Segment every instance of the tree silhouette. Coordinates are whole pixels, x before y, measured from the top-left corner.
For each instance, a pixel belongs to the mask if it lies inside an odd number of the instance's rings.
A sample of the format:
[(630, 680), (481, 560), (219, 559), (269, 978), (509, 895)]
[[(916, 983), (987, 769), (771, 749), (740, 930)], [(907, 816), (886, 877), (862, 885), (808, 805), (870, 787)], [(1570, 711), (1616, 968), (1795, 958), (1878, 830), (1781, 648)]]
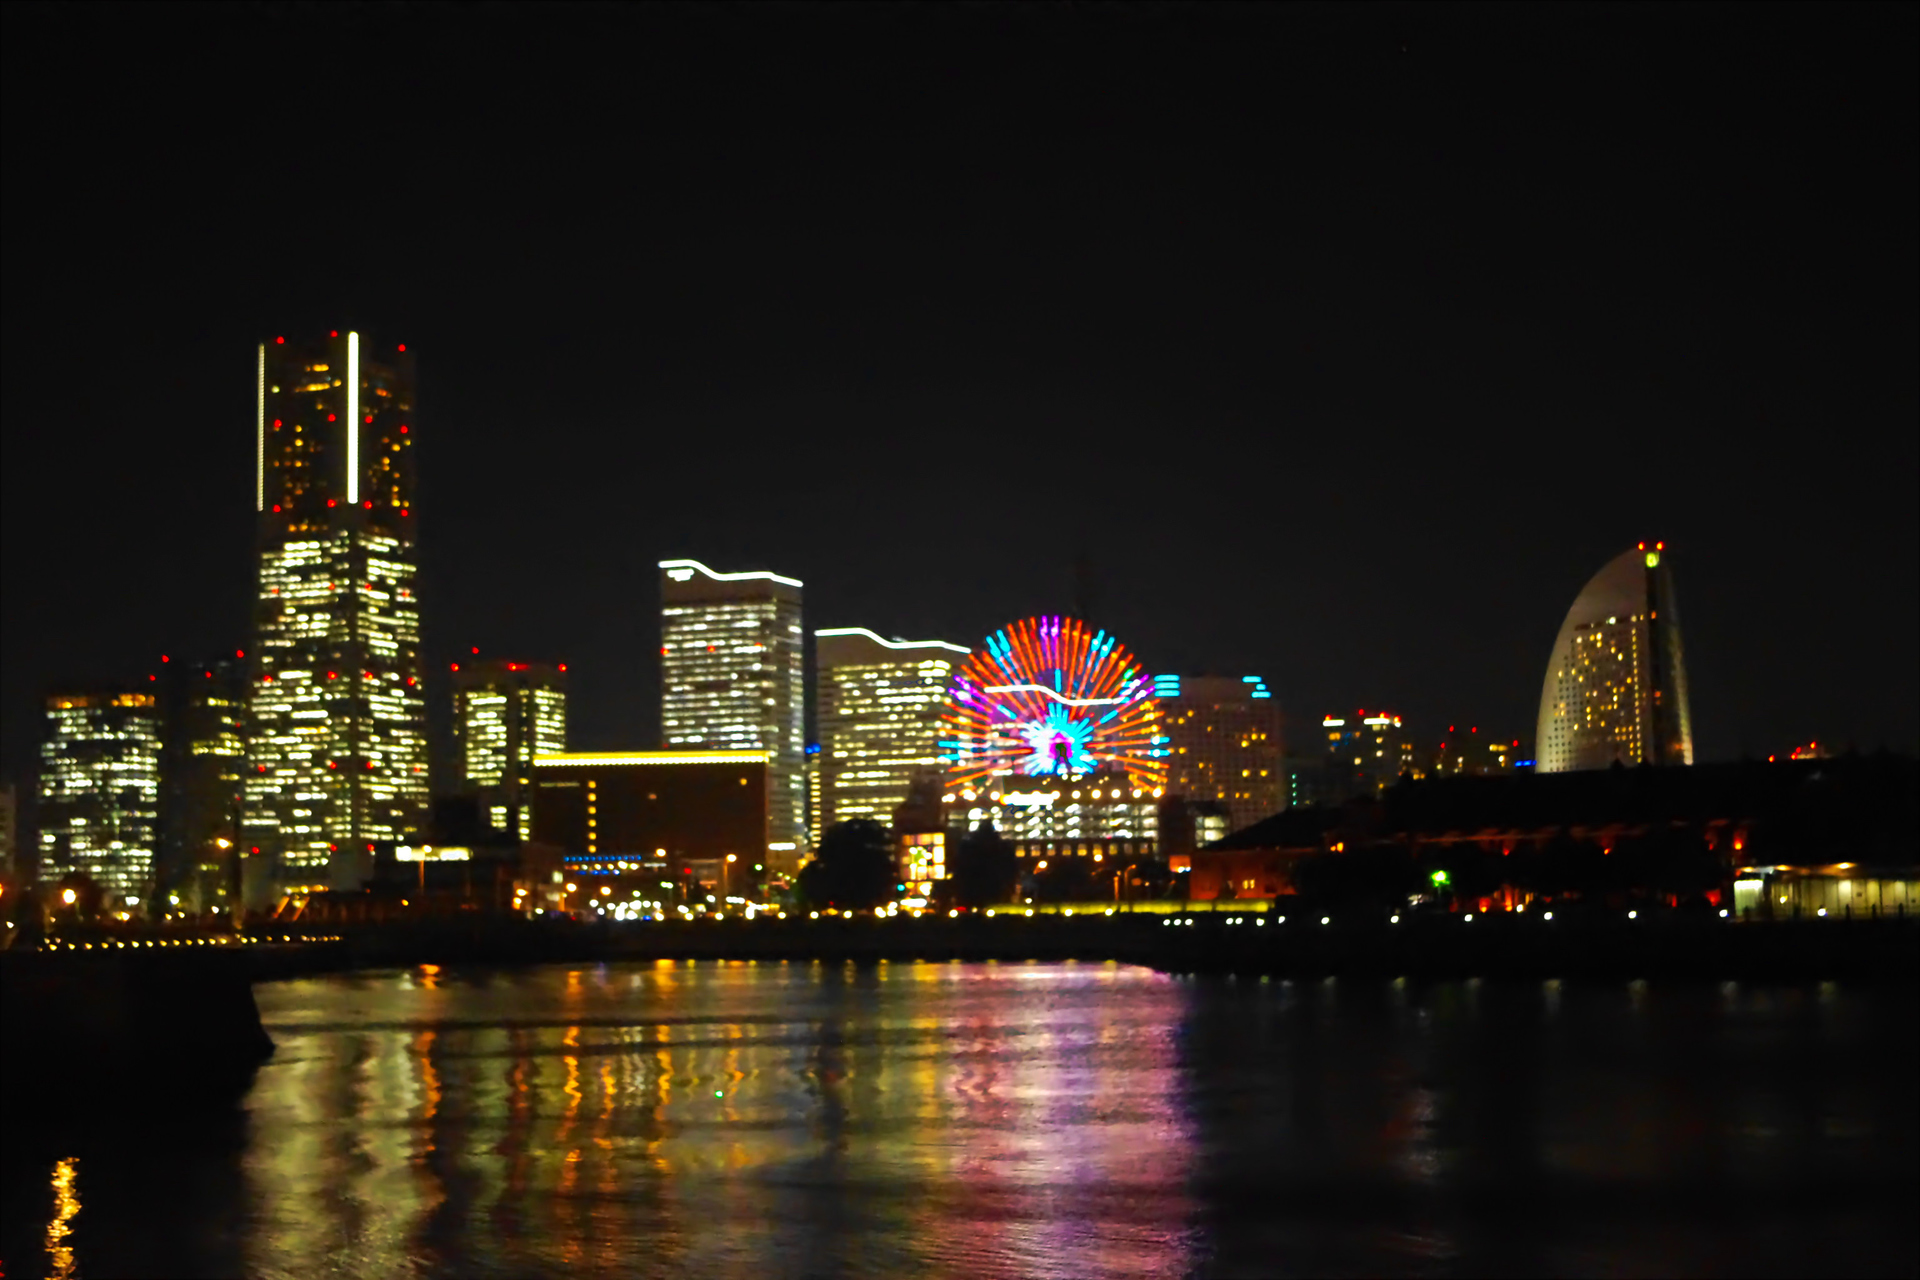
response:
[(824, 833), (818, 854), (802, 871), (797, 884), (801, 897), (814, 908), (871, 909), (897, 896), (892, 841), (887, 828), (872, 819), (857, 819), (835, 824)]
[(949, 859), (953, 901), (962, 906), (981, 907), (1010, 901), (1019, 879), (1019, 862), (1012, 846), (1002, 838), (990, 821), (977, 827), (958, 842)]

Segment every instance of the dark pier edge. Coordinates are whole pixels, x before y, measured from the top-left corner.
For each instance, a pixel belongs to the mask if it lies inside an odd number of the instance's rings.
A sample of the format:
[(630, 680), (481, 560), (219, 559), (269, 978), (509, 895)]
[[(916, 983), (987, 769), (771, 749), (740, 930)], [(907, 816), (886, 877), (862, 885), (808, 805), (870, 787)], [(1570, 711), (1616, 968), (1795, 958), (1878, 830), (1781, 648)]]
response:
[(131, 949), (76, 953), (0, 951), (0, 1085), (15, 1105), (15, 1137), (93, 1127), (162, 1124), (238, 1101), (275, 1045), (262, 1027), (252, 988), (260, 962), (236, 948), (231, 954), (155, 952)]
[(447, 965), (748, 960), (797, 962), (1118, 961), (1176, 973), (1237, 973), (1284, 977), (1483, 978), (1599, 980), (1670, 979), (1697, 980), (1911, 982), (1920, 975), (1920, 922), (1910, 918), (1734, 923), (1677, 916), (1557, 921), (1504, 913), (1467, 922), (1457, 915), (1392, 924), (1383, 918), (1292, 916), (1286, 924), (1221, 914), (1142, 915), (1007, 915), (956, 919), (763, 919), (606, 926), (528, 922), (423, 924), (348, 935), (305, 965), (367, 970), (430, 963)]

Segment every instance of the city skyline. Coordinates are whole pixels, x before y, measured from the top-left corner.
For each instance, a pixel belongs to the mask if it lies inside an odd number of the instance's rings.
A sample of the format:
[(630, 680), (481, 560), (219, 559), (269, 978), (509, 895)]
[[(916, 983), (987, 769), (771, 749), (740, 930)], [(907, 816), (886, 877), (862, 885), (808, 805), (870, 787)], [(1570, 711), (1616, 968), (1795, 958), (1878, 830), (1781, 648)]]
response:
[[(836, 715), (828, 675), (836, 660), (821, 660), (818, 656), (823, 640), (828, 647), (852, 639), (869, 641), (869, 648), (902, 649), (936, 648), (958, 656), (970, 652), (966, 647), (936, 640), (919, 641), (889, 640), (863, 627), (805, 628), (801, 621), (799, 582), (762, 568), (720, 573), (694, 559), (661, 560), (662, 582), (699, 578), (715, 584), (730, 581), (762, 581), (789, 586), (788, 613), (781, 615), (791, 631), (795, 626), (811, 632), (798, 652), (789, 654), (784, 666), (802, 665), (807, 668), (805, 684), (793, 683), (796, 692), (790, 700), (804, 708), (810, 749), (819, 745), (810, 739), (826, 736), (815, 720)], [(1204, 671), (1197, 673), (1162, 672), (1142, 677), (1152, 684), (1163, 718), (1171, 716), (1179, 702), (1182, 681), (1187, 682), (1189, 694), (1202, 687), (1218, 702), (1230, 686), (1242, 686), (1251, 698), (1274, 698), (1271, 707), (1291, 729), (1291, 736), (1280, 745), (1285, 755), (1272, 788), (1279, 807), (1325, 801), (1332, 793), (1321, 795), (1325, 782), (1310, 779), (1296, 770), (1327, 749), (1320, 739), (1326, 736), (1324, 728), (1347, 723), (1343, 718), (1328, 718), (1324, 720), (1299, 708), (1284, 705), (1269, 691), (1264, 677), (1232, 677)], [(501, 676), (509, 672), (534, 672), (534, 682), (549, 678), (558, 680), (563, 691), (566, 679), (556, 674), (568, 671), (566, 662), (517, 662), (506, 659), (479, 657), (480, 649), (474, 645), (466, 650), (467, 662), (455, 661), (447, 665), (453, 673), (452, 718), (445, 724), (451, 735), (451, 754), (441, 753), (444, 758), (431, 776), (433, 794), (485, 791), (499, 793), (499, 781), (474, 776), (473, 748), (467, 740), (466, 722), (472, 715), (464, 704), (469, 691), (496, 683), (493, 675), (527, 685), (529, 676)], [(1641, 542), (1612, 559), (1585, 587), (1564, 621), (1550, 661), (1547, 685), (1539, 708), (1540, 725), (1548, 724), (1548, 708), (1555, 690), (1553, 672), (1556, 666), (1564, 667), (1569, 633), (1577, 627), (1582, 630), (1594, 624), (1586, 615), (1607, 612), (1606, 605), (1617, 605), (1622, 589), (1622, 564), (1638, 572), (1642, 559), (1647, 562), (1646, 576), (1651, 584), (1657, 575), (1662, 586), (1647, 585), (1648, 599), (1658, 590), (1662, 599), (1672, 600), (1671, 562), (1660, 562), (1666, 544)], [(716, 734), (697, 733), (691, 738), (670, 735), (669, 727), (673, 722), (670, 714), (656, 735), (634, 730), (616, 731), (611, 738), (589, 749), (642, 750), (687, 748), (700, 749), (709, 735), (717, 743), (753, 750), (760, 749), (760, 730), (744, 725), (720, 725)], [(1404, 745), (1395, 748), (1403, 771), (1412, 771), (1417, 775), (1431, 772), (1439, 758), (1433, 753), (1446, 751), (1448, 739), (1457, 735), (1453, 725), (1412, 725), (1394, 731), (1407, 739)], [(550, 707), (543, 703), (537, 713), (543, 720), (538, 751), (563, 750), (566, 744), (566, 696), (564, 691), (552, 695), (560, 700)], [(810, 810), (822, 793), (808, 794), (809, 770), (795, 770), (790, 763), (775, 770), (782, 775), (781, 792), (793, 792), (809, 817), (798, 829), (809, 833), (817, 816)], [(1685, 694), (1685, 669), (1679, 666), (1679, 746), (1664, 753), (1655, 763), (1691, 763), (1691, 717)], [(1524, 756), (1537, 751), (1529, 739), (1515, 739), (1509, 746), (1497, 740), (1498, 759), (1490, 761), (1497, 772), (1515, 763), (1532, 766), (1537, 762)], [(1227, 798), (1204, 787), (1180, 791), (1185, 798), (1197, 800), (1223, 800)], [(108, 673), (93, 680), (92, 685), (109, 688), (138, 678)], [(1638, 747), (1622, 738), (1608, 758), (1626, 760)], [(1678, 662), (1677, 626), (1669, 625), (1662, 635), (1665, 646), (1675, 649), (1673, 661)], [(661, 640), (671, 631), (670, 613), (667, 601), (663, 596)], [(493, 803), (488, 811), (497, 827), (507, 815), (502, 803)], [(1370, 771), (1380, 775), (1373, 785), (1384, 786), (1397, 774), (1392, 769)], [(1594, 768), (1605, 766), (1591, 762), (1569, 767), (1556, 756), (1546, 769), (1571, 767)], [(1250, 794), (1231, 806), (1236, 810), (1261, 803)], [(265, 502), (266, 488), (262, 488), (257, 496), (264, 506), (280, 513), (280, 505)], [(1457, 770), (1463, 762), (1455, 761), (1452, 766), (1439, 768), (1441, 774)], [(264, 742), (269, 756), (277, 741), (270, 735)], [(945, 686), (939, 703), (944, 707), (952, 686)], [(71, 689), (87, 687), (83, 682), (69, 681), (64, 687)], [(873, 806), (861, 805), (859, 816), (874, 816), (866, 811)], [(1360, 711), (1353, 722), (1358, 725), (1368, 714)], [(1390, 715), (1393, 725), (1400, 726), (1403, 717)], [(261, 453), (261, 473), (270, 465)], [(317, 500), (324, 502), (325, 487), (317, 491)], [(522, 814), (513, 825), (523, 825), (528, 820)], [(288, 527), (297, 530), (309, 527), (296, 522)], [(805, 849), (807, 837), (804, 833), (798, 847)], [(491, 796), (494, 801), (503, 800), (503, 792)], [(425, 819), (423, 806), (415, 825)], [(1649, 553), (1649, 546), (1658, 546), (1662, 551)], [(1800, 749), (1797, 743), (1786, 751), (1795, 753)], [(1638, 617), (1628, 617), (1626, 623), (1641, 621)], [(667, 687), (662, 684), (660, 696), (666, 696)], [(1670, 609), (1669, 617), (1677, 615), (1677, 609)], [(162, 670), (168, 658), (161, 656)], [(49, 740), (43, 731), (41, 743)], [(1470, 732), (1478, 735), (1477, 725)], [(790, 671), (786, 679), (794, 680)], [(636, 748), (634, 742), (646, 744)]]
[[(583, 154), (536, 145), (544, 113), (515, 121), (459, 83), (376, 91), (347, 109), (375, 130), (396, 121), (462, 156), (491, 128), (505, 196), (449, 168), (396, 173), (395, 198), (337, 229), (303, 206), (226, 226), (173, 213), (102, 223), (132, 189), (203, 183), (217, 208), (269, 187), (270, 123), (237, 165), (166, 167), (164, 145), (140, 149), (126, 174), (81, 163), (87, 140), (184, 136), (172, 98), (134, 114), (83, 101), (7, 157), (15, 189), (57, 193), (17, 211), (21, 240), (44, 246), (9, 280), (4, 541), (11, 550), (0, 678), (0, 769), (26, 783), (49, 685), (143, 672), (157, 651), (210, 656), (246, 645), (256, 336), (358, 326), (423, 354), (426, 498), (419, 528), (429, 709), (446, 763), (446, 664), (468, 650), (569, 661), (581, 748), (657, 741), (654, 564), (687, 552), (719, 565), (768, 564), (810, 584), (807, 625), (968, 640), (1010, 617), (1070, 609), (1127, 640), (1155, 672), (1262, 673), (1292, 719), (1391, 705), (1416, 728), (1468, 721), (1506, 738), (1527, 736), (1554, 627), (1593, 565), (1650, 536), (1683, 555), (1697, 759), (1763, 758), (1803, 741), (1912, 750), (1920, 740), (1920, 610), (1877, 584), (1916, 577), (1913, 191), (1876, 158), (1910, 149), (1905, 73), (1749, 95), (1737, 126), (1711, 104), (1777, 78), (1759, 49), (1799, 47), (1770, 17), (1714, 66), (1728, 93), (1697, 95), (1686, 79), (1724, 32), (1688, 17), (1647, 45), (1628, 16), (1596, 19), (1575, 49), (1497, 17), (1472, 41), (1405, 9), (1391, 18), (1303, 16), (1278, 56), (1291, 71), (1276, 102), (1144, 92), (1125, 68), (1252, 17), (1152, 14), (1137, 26), (1034, 15), (1049, 69), (998, 62), (984, 20), (960, 19), (944, 37), (998, 67), (1005, 112), (984, 121), (916, 94), (926, 53), (903, 54), (902, 120), (928, 111), (910, 147), (853, 101), (813, 101), (776, 120), (739, 94), (703, 137), (770, 140), (708, 184), (665, 142), (632, 169), (704, 194), (679, 210), (615, 175), (569, 214), (531, 198)], [(1630, 485), (1576, 520), (1538, 510), (1595, 448), (1627, 429), (1658, 440), (1659, 485)], [(745, 218), (756, 182), (800, 190), (821, 171), (848, 185), (769, 224)], [(136, 22), (91, 36), (91, 65), (150, 86)], [(1215, 114), (1270, 122), (1271, 155), (1221, 148)], [(95, 578), (144, 545), (165, 545), (164, 570)], [(778, 67), (777, 42), (748, 43), (730, 63), (750, 77)], [(1496, 99), (1440, 92), (1494, 70), (1520, 79)], [(471, 38), (424, 21), (392, 32), (400, 47)], [(1617, 98), (1621, 64), (1675, 97)], [(845, 140), (812, 166), (778, 158), (811, 137)], [(1722, 495), (1779, 526), (1744, 528), (1704, 495)], [(1847, 447), (1796, 451), (1761, 443), (1812, 431)], [(103, 284), (78, 291), (57, 264), (82, 259)], [(670, 70), (646, 89), (667, 104), (690, 84)], [(1627, 154), (1660, 192), (1619, 186)], [(873, 153), (899, 156), (893, 177), (860, 177)], [(8, 92), (31, 95), (44, 72), (23, 62)], [(1056, 110), (1092, 99), (1114, 104), (1110, 119)], [(994, 190), (967, 179), (984, 160), (1008, 177)], [(457, 132), (429, 101), (477, 110)], [(1814, 628), (1755, 627), (1776, 614), (1820, 619)], [(1503, 156), (1543, 156), (1524, 186)], [(70, 543), (58, 557), (32, 554), (57, 527)], [(1065, 479), (1071, 502), (1020, 486)], [(46, 477), (87, 476), (84, 500)], [(1142, 163), (1105, 166), (1120, 139)], [(1731, 127), (1739, 147), (1694, 146)]]
[(1, 7), (0, 280), (0, 1075), (19, 1099), (0, 1202), (3, 1275), (1107, 1276), (1920, 1274), (1920, 1033), (1911, 1017), (1920, 873), (1920, 5), (1015, 3), (25, 4)]

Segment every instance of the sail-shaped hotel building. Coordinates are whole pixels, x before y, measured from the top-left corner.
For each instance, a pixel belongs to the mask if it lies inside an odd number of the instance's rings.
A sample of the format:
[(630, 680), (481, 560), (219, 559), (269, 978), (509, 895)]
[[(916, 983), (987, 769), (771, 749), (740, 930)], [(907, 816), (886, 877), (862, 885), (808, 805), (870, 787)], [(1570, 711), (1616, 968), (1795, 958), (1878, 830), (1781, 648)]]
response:
[(1613, 764), (1692, 765), (1693, 748), (1686, 674), (1671, 565), (1663, 543), (1640, 543), (1609, 562), (1585, 585), (1563, 621), (1546, 672), (1537, 722), (1536, 769), (1542, 773), (1608, 768)]

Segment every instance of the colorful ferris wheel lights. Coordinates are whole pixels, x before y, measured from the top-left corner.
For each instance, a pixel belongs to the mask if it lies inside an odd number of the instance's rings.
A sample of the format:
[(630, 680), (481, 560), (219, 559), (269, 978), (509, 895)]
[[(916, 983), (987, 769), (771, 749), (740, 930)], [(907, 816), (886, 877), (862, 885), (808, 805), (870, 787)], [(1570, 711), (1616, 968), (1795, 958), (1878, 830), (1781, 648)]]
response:
[(1102, 771), (1125, 772), (1137, 787), (1157, 787), (1165, 784), (1164, 743), (1153, 680), (1117, 639), (1071, 618), (1047, 616), (1024, 619), (996, 632), (962, 664), (950, 689), (946, 750), (951, 782), (961, 787), (998, 775), (1075, 777)]

